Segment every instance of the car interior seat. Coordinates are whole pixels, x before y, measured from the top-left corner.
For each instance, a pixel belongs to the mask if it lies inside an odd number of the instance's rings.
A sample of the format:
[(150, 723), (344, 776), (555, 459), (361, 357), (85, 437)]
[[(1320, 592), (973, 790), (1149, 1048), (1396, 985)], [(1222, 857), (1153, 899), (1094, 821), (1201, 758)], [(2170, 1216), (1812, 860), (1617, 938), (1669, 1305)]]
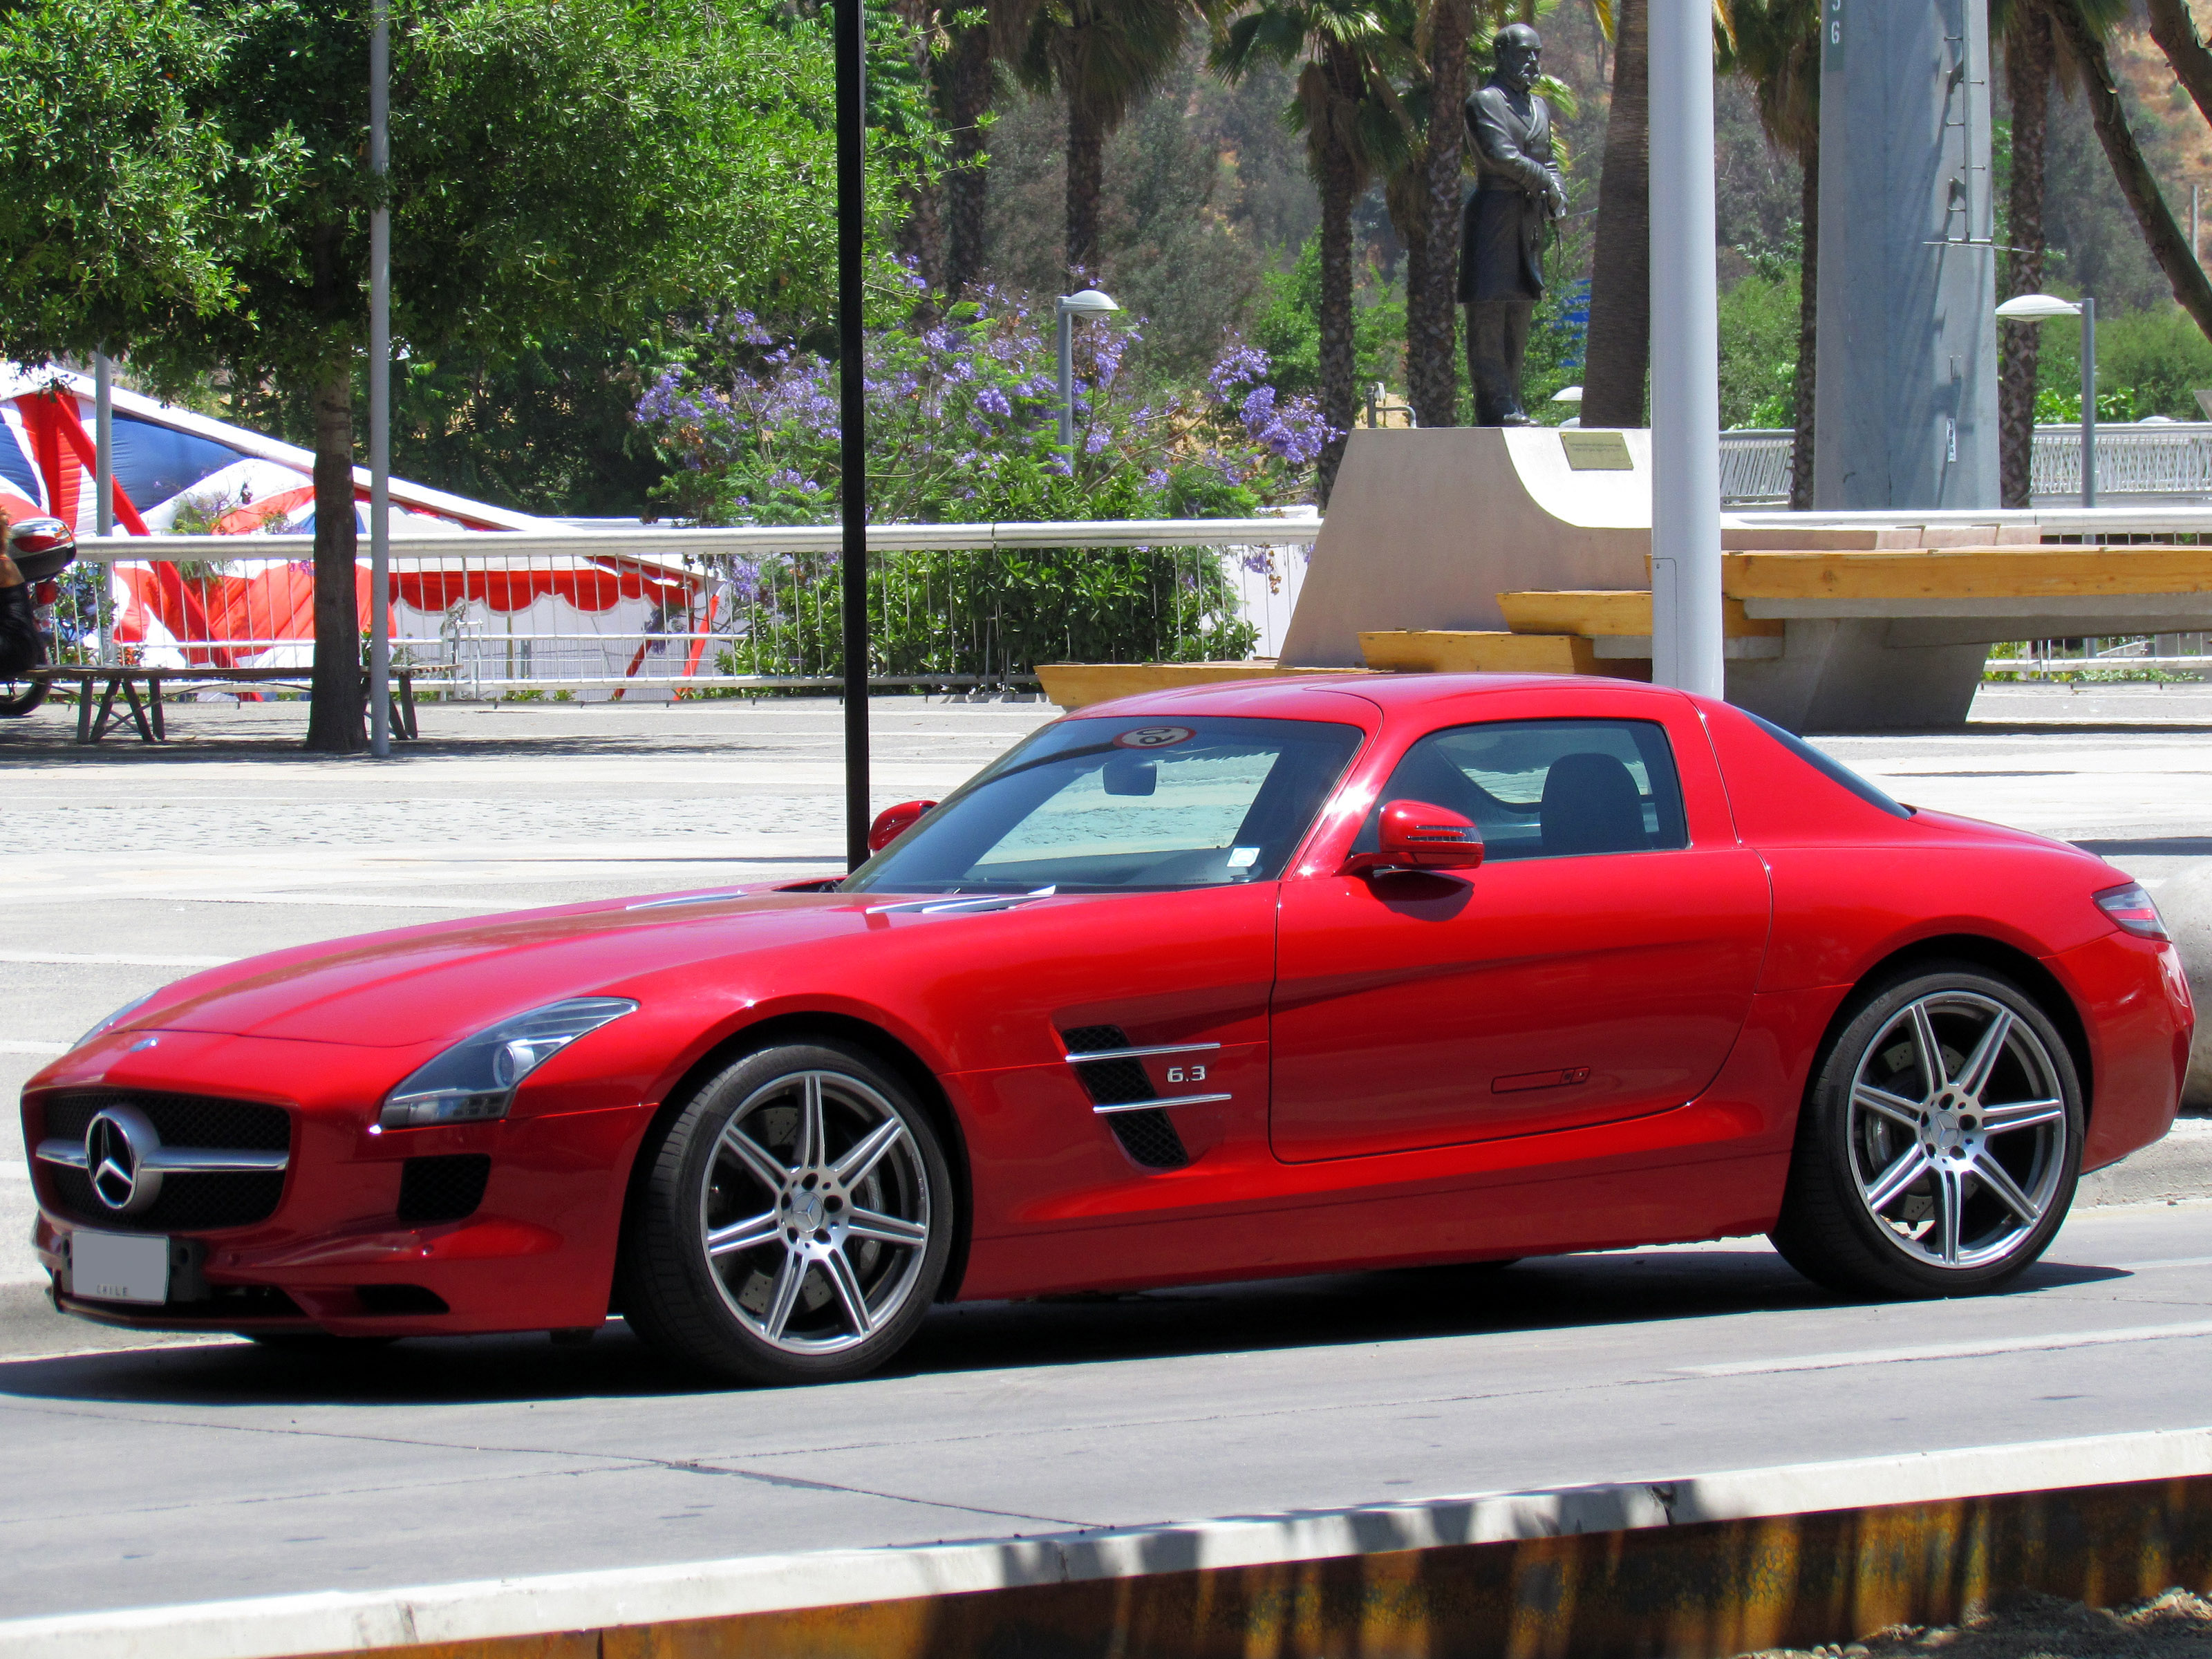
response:
[(1542, 793), (1540, 821), (1544, 854), (1556, 856), (1644, 850), (1649, 847), (1640, 794), (1628, 768), (1616, 757), (1599, 752), (1575, 752), (1559, 758), (1548, 769)]

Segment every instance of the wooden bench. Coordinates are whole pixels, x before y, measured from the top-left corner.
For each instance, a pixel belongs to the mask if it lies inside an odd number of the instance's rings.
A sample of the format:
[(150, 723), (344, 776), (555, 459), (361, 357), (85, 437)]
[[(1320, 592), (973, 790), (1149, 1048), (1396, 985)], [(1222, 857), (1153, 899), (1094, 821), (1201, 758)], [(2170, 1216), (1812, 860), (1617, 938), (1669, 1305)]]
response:
[[(166, 687), (184, 686), (204, 689), (279, 684), (309, 689), (312, 671), (295, 668), (257, 668), (167, 667), (112, 665), (45, 665), (27, 672), (24, 678), (49, 683), (73, 683), (77, 690), (77, 743), (96, 744), (126, 715), (114, 708), (120, 695), (143, 743), (167, 741), (162, 696)], [(418, 732), (412, 684), (418, 674), (442, 675), (451, 672), (441, 667), (427, 669), (394, 665), (389, 671), (392, 735), (405, 741), (417, 738)], [(368, 693), (368, 674), (362, 672), (363, 699)], [(143, 685), (148, 694), (143, 702), (138, 688)]]

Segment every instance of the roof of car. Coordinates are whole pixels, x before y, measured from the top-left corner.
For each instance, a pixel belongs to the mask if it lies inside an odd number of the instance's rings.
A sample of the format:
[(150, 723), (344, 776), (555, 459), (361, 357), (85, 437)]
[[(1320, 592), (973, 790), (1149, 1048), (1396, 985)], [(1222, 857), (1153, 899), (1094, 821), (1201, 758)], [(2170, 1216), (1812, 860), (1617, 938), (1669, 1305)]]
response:
[(1310, 715), (1311, 694), (1317, 691), (1352, 693), (1388, 710), (1473, 695), (1540, 690), (1562, 691), (1578, 687), (1643, 695), (1653, 698), (1678, 698), (1685, 695), (1673, 688), (1612, 678), (1523, 673), (1317, 673), (1241, 679), (1145, 693), (1085, 707), (1075, 712), (1081, 717), (1182, 714), (1257, 714), (1304, 702)]

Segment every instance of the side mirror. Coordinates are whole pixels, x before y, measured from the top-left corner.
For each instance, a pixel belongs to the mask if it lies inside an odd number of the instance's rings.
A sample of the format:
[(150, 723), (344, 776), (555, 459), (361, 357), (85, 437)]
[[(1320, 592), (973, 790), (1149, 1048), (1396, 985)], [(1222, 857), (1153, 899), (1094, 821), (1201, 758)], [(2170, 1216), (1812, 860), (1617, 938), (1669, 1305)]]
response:
[(1378, 850), (1352, 854), (1344, 867), (1343, 874), (1363, 875), (1390, 870), (1470, 871), (1482, 863), (1486, 848), (1478, 826), (1461, 814), (1421, 801), (1400, 799), (1386, 803), (1381, 812)]
[(871, 854), (880, 853), (939, 804), (933, 800), (916, 800), (894, 805), (884, 809), (872, 820), (867, 837), (867, 845)]

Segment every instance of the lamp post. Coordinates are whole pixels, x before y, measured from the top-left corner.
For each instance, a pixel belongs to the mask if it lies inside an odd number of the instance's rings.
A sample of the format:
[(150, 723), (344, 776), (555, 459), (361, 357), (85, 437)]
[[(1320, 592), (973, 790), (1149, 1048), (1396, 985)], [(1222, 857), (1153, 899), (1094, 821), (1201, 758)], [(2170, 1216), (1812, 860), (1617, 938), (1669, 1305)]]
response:
[[(380, 199), (370, 216), (370, 345), (367, 367), (369, 409), (371, 580), (371, 618), (369, 654), (370, 750), (373, 757), (387, 757), (390, 751), (389, 657), (390, 653), (389, 564), (390, 214), (388, 204)], [(388, 10), (386, 0), (373, 0), (370, 49), (370, 171), (381, 185), (389, 175), (388, 66)]]
[(833, 27), (835, 95), (840, 410), (840, 471), (842, 634), (843, 667), (847, 852), (848, 867), (856, 868), (869, 857), (870, 792), (868, 652), (867, 495), (863, 314), (866, 111), (864, 0), (835, 0)]
[(1102, 315), (1121, 310), (1116, 302), (1101, 290), (1088, 288), (1074, 295), (1060, 296), (1056, 301), (1060, 443), (1072, 451), (1075, 441), (1073, 394), (1073, 321), (1078, 315)]
[(1648, 8), (1650, 233), (1651, 398), (1653, 681), (1717, 699), (1725, 696), (1723, 564), (1721, 550), (1713, 44), (1711, 7), (1669, 0)]
[(2057, 317), (2078, 316), (2081, 324), (2081, 505), (2086, 508), (2096, 506), (2095, 427), (2096, 422), (2095, 309), (2094, 297), (2086, 295), (2078, 304), (2054, 295), (2039, 293), (2020, 295), (1997, 305), (1995, 314), (2006, 320), (2036, 325)]

